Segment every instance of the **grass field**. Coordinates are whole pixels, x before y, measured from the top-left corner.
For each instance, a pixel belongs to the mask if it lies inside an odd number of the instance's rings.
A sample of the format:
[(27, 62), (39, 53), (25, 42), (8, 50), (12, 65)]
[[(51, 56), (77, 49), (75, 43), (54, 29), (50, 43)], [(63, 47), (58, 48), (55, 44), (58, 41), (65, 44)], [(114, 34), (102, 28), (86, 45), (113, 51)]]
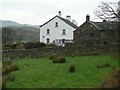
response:
[[(117, 67), (118, 65), (118, 61), (114, 59), (116, 58), (112, 58), (109, 56), (103, 56), (98, 55), (94, 56), (82, 56), (70, 57), (66, 57), (66, 63), (62, 64), (60, 64), (52, 63), (47, 57), (35, 58), (23, 59), (19, 59), (14, 62), (15, 63), (19, 65), (19, 70), (15, 72), (11, 73), (16, 75), (15, 80), (16, 81), (8, 81), (6, 85), (7, 88), (82, 88), (95, 87), (100, 84), (106, 73), (107, 73), (112, 70), (113, 67)], [(107, 61), (110, 65), (110, 67), (104, 68), (96, 68), (97, 63), (98, 64), (102, 64), (106, 63)], [(76, 70), (74, 73), (70, 73), (69, 70), (70, 63), (71, 64), (75, 64)]]

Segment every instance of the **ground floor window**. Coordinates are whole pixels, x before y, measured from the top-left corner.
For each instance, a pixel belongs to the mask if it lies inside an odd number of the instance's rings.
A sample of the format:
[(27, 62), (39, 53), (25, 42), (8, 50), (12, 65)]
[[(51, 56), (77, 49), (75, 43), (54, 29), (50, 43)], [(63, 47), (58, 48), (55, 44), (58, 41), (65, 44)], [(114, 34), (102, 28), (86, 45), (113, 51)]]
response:
[(65, 43), (65, 39), (62, 39), (62, 43)]
[(50, 38), (45, 39), (47, 40), (47, 44), (51, 43), (50, 42)]
[(66, 35), (66, 30), (64, 28), (62, 31), (62, 35)]

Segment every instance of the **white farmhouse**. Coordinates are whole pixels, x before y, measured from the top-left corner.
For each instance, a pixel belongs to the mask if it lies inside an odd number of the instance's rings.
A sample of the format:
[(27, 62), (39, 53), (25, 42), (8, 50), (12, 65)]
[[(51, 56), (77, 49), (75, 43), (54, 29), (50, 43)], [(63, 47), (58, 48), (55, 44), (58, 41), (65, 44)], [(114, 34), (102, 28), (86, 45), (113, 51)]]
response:
[(66, 43), (67, 41), (67, 43), (72, 42), (73, 38), (73, 32), (77, 27), (76, 23), (75, 25), (75, 20), (72, 20), (72, 23), (70, 19), (72, 18), (70, 16), (66, 16), (66, 19), (62, 18), (61, 16), (61, 12), (59, 11), (58, 15), (57, 15), (42, 25), (40, 27), (40, 42), (47, 43), (45, 44), (54, 43), (58, 45), (62, 45)]

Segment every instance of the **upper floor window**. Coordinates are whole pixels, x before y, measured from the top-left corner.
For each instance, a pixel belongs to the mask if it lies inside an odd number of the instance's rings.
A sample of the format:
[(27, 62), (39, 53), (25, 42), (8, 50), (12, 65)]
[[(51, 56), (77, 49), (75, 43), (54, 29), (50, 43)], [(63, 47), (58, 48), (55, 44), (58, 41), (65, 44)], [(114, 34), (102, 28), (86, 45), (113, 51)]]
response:
[(64, 28), (62, 31), (62, 35), (66, 35), (66, 30)]
[(47, 29), (47, 34), (50, 34), (50, 29)]
[(58, 22), (55, 23), (55, 28), (58, 28)]

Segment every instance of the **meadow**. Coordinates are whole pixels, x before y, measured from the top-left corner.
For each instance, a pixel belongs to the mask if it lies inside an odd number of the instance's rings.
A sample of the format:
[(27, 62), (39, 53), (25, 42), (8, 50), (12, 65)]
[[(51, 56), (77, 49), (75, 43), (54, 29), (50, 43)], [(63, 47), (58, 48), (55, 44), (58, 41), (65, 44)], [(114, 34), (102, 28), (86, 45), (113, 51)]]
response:
[[(17, 64), (19, 67), (19, 69), (20, 70), (10, 73), (15, 75), (15, 80), (13, 81), (8, 80), (6, 84), (6, 88), (93, 88), (98, 86), (102, 81), (105, 75), (106, 74), (112, 70), (112, 68), (117, 67), (118, 67), (118, 62), (117, 58), (111, 58), (111, 56), (107, 55), (95, 55), (93, 56), (75, 56), (65, 57), (66, 61), (65, 63), (54, 63), (48, 58), (50, 57), (31, 58), (23, 59), (16, 59), (13, 63)], [(68, 71), (71, 64), (74, 64), (75, 66), (75, 72), (72, 73)], [(109, 67), (101, 68), (97, 68), (97, 65), (101, 65), (105, 63), (109, 63)]]

